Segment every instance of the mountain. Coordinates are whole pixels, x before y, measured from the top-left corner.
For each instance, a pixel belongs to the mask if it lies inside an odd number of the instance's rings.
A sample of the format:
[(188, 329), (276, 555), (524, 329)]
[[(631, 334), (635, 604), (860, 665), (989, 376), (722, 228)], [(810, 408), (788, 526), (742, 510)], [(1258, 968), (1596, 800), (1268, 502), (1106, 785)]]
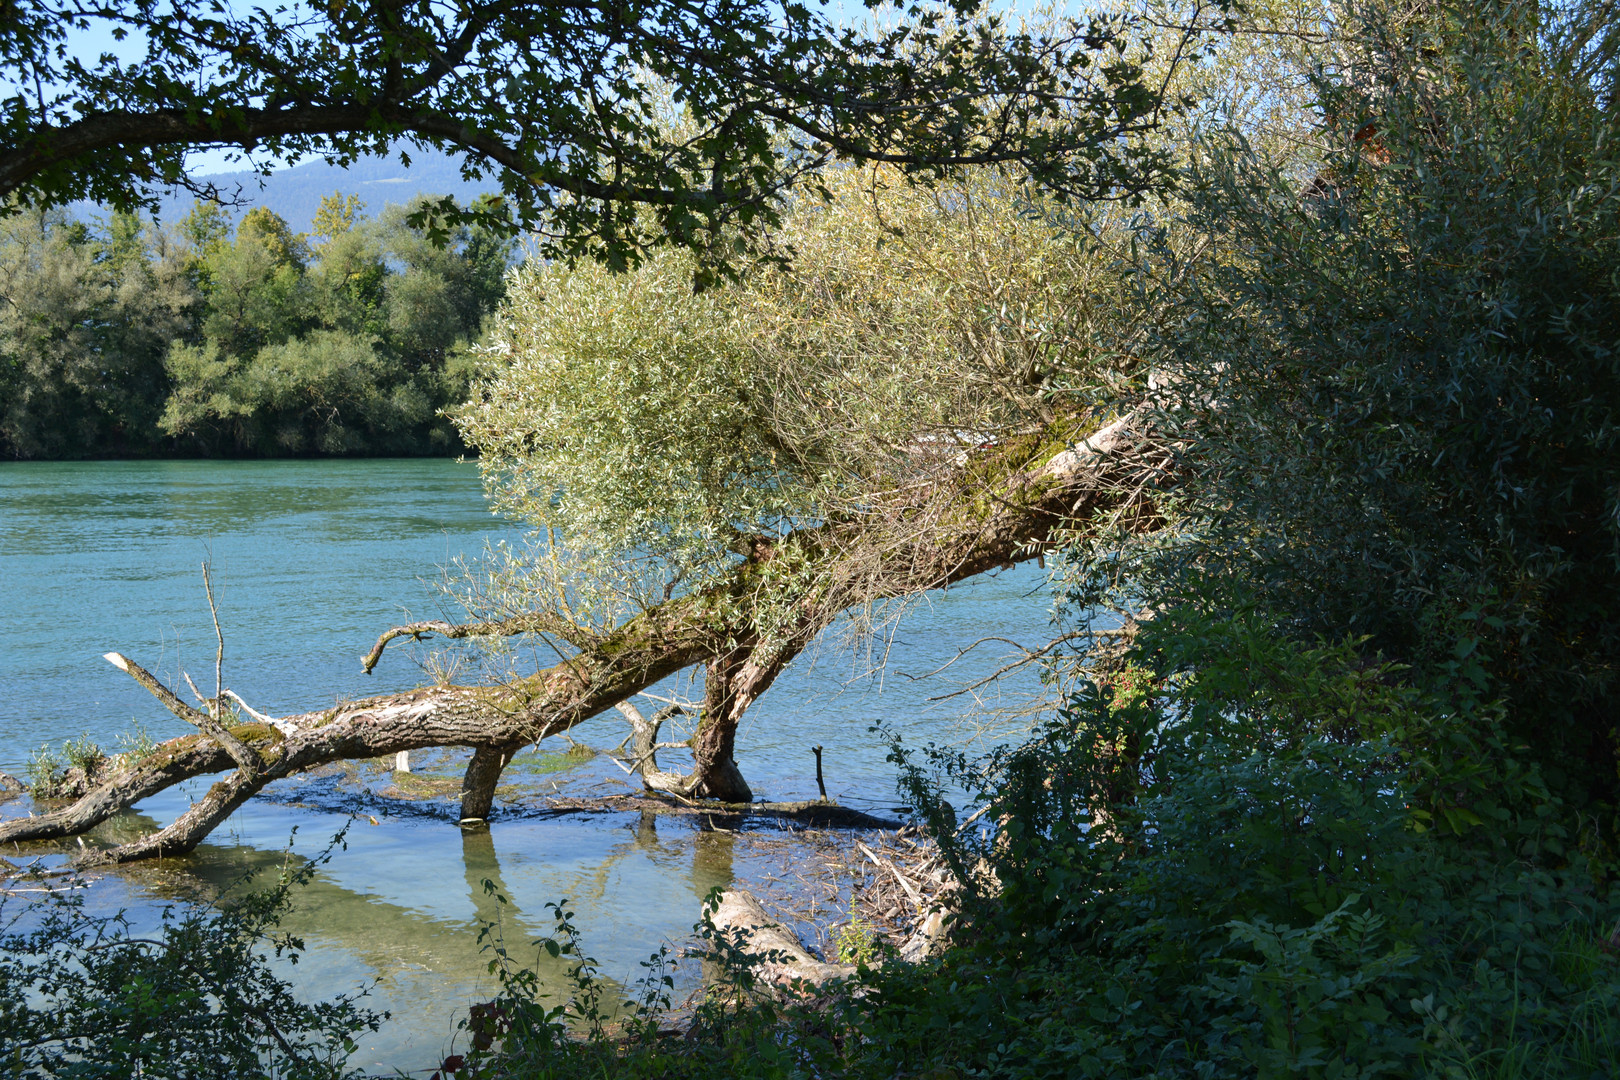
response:
[[(222, 195), (229, 197), (234, 190), (239, 204), (231, 213), (235, 218), (252, 207), (265, 206), (286, 219), (295, 232), (308, 231), (321, 199), (336, 192), (359, 195), (370, 218), (391, 204), (406, 204), (418, 195), (452, 195), (465, 204), (481, 194), (499, 191), (493, 177), (470, 183), (460, 175), (460, 159), (431, 149), (410, 148), (411, 165), (403, 165), (396, 154), (391, 157), (367, 157), (344, 169), (317, 161), (275, 171), (267, 176), (245, 171), (209, 175), (201, 178), (218, 185)], [(160, 196), (158, 218), (165, 225), (179, 221), (189, 213), (195, 197), (188, 191), (173, 189)], [(82, 205), (74, 207), (80, 216), (93, 216), (97, 211), (92, 206)]]

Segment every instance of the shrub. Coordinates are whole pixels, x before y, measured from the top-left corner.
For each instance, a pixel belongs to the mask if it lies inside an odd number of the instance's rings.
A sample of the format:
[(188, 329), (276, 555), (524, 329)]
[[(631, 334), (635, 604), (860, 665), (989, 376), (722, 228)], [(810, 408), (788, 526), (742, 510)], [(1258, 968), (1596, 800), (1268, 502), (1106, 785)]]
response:
[(53, 1078), (267, 1078), (306, 1080), (357, 1076), (346, 1064), (358, 1031), (376, 1029), (384, 1016), (363, 1009), (351, 995), (316, 1004), (303, 1003), (271, 969), (267, 952), (296, 960), (304, 943), (276, 928), (295, 891), (332, 852), (327, 852), (282, 875), (272, 887), (210, 906), (165, 909), (154, 931), (136, 934), (125, 915), (99, 916), (87, 911), (82, 892), (45, 889), (46, 900), (29, 903), (8, 892), (0, 900), (0, 1072), (26, 1080)]
[[(1613, 1075), (1620, 1062), (1620, 973), (1604, 939), (1619, 913), (1570, 842), (1560, 805), (1534, 768), (1498, 742), (1489, 709), (1462, 692), (1449, 698), (1403, 686), (1391, 667), (1364, 663), (1353, 643), (1296, 645), (1278, 632), (1279, 620), (1250, 607), (1213, 616), (1182, 607), (1146, 624), (1127, 660), (1152, 675), (1150, 692), (1127, 696), (1092, 683), (1033, 740), (978, 764), (934, 754), (932, 764), (979, 790), (997, 826), (971, 838), (941, 832), (956, 871), (972, 883), (961, 947), (932, 970), (881, 972), (864, 1034), (894, 1062), (915, 1059), (991, 1076), (1292, 1076)], [(922, 766), (907, 764), (917, 806), (938, 802)]]

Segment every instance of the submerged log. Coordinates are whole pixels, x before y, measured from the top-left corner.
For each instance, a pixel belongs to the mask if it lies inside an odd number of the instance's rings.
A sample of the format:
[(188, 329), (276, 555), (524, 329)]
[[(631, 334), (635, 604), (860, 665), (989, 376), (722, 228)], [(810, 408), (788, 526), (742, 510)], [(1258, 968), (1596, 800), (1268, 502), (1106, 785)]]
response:
[[(105, 851), (85, 850), (80, 863), (118, 862), (189, 851), (241, 804), (273, 781), (334, 761), (387, 756), (434, 747), (467, 747), (475, 751), (463, 785), (462, 820), (487, 819), (502, 770), (519, 747), (567, 730), (687, 667), (707, 667), (704, 709), (692, 745), (696, 766), (686, 777), (659, 771), (650, 754), (637, 769), (647, 787), (683, 797), (748, 803), (753, 796), (733, 757), (738, 721), (791, 661), (847, 607), (923, 592), (1040, 555), (1060, 531), (1109, 523), (1147, 529), (1158, 522), (1148, 495), (1163, 475), (1163, 458), (1148, 452), (1132, 416), (1126, 416), (1082, 438), (1070, 421), (965, 454), (958, 487), (924, 492), (890, 507), (884, 529), (863, 521), (828, 523), (754, 545), (727, 583), (650, 608), (606, 634), (590, 635), (535, 616), (472, 624), (415, 623), (383, 633), (364, 663), (369, 671), (392, 639), (550, 632), (578, 646), (576, 653), (548, 669), (499, 685), (430, 687), (339, 704), (334, 708), (276, 719), (258, 714), (223, 687), (214, 701), (230, 697), (257, 719), (232, 724), (190, 707), (133, 661), (113, 652), (107, 658), (151, 691), (170, 711), (201, 729), (101, 773), (76, 802), (41, 815), (0, 823), (0, 842), (52, 839), (79, 834), (172, 785), (199, 776), (230, 771), (174, 823), (154, 834)], [(816, 571), (777, 576), (771, 562), (785, 558)], [(754, 618), (766, 598), (774, 611), (770, 620)]]

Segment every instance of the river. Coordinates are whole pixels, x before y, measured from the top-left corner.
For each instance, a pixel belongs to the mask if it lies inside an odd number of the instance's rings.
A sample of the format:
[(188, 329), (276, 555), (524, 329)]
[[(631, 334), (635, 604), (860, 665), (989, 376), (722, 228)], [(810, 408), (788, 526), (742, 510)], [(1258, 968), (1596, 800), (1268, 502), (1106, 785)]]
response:
[[(476, 559), (488, 543), (521, 539), (521, 527), (489, 516), (471, 463), (416, 459), (345, 461), (0, 463), (0, 769), (20, 775), (39, 748), (83, 735), (114, 751), (137, 725), (159, 740), (187, 730), (101, 655), (120, 651), (170, 681), (183, 669), (212, 691), (215, 643), (199, 567), (211, 562), (226, 643), (223, 681), (261, 712), (287, 714), (424, 682), (423, 655), (395, 644), (372, 677), (361, 674), (359, 660), (381, 630), (408, 619), (442, 617), (442, 569), (459, 556)], [(309, 953), (290, 974), (313, 997), (371, 984), (371, 1004), (395, 1014), (356, 1059), (367, 1067), (425, 1073), (445, 1052), (466, 1006), (491, 989), (476, 939), (480, 923), (501, 917), (511, 938), (549, 931), (545, 902), (568, 898), (589, 949), (609, 975), (628, 976), (660, 943), (685, 938), (710, 887), (769, 873), (781, 860), (780, 842), (764, 832), (715, 832), (677, 821), (642, 822), (638, 815), (548, 816), (535, 808), (544, 790), (597, 793), (625, 790), (623, 778), (607, 758), (569, 759), (548, 743), (525, 755), (514, 772), (528, 797), (510, 797), (485, 832), (464, 833), (454, 825), (453, 799), (397, 800), (387, 772), (363, 768), (271, 792), (248, 804), (192, 856), (105, 877), (95, 885), (96, 903), (151, 917), (167, 899), (227, 884), (249, 869), (273, 866), (288, 847), (311, 852), (349, 822), (348, 845), (300, 896), (289, 928), (307, 938)], [(815, 798), (813, 745), (822, 745), (829, 793), (845, 805), (884, 810), (898, 806), (882, 726), (915, 743), (958, 743), (985, 727), (986, 714), (967, 696), (931, 701), (1004, 663), (1007, 649), (994, 644), (975, 650), (937, 677), (922, 679), (977, 639), (995, 636), (1030, 644), (1045, 641), (1049, 601), (1040, 570), (1028, 565), (930, 597), (906, 613), (891, 637), (854, 652), (831, 640), (794, 664), (747, 716), (738, 735), (738, 761), (759, 798)], [(105, 828), (125, 832), (172, 820), (187, 804), (188, 790), (173, 789)], [(572, 737), (600, 750), (619, 744), (626, 727), (612, 714), (579, 726)], [(1040, 690), (1033, 670), (991, 692), (983, 707), (1014, 709)], [(428, 754), (413, 775), (454, 777), (464, 756)], [(492, 880), (511, 903), (498, 909), (481, 886)], [(0, 805), (0, 816), (29, 812), (25, 797)]]

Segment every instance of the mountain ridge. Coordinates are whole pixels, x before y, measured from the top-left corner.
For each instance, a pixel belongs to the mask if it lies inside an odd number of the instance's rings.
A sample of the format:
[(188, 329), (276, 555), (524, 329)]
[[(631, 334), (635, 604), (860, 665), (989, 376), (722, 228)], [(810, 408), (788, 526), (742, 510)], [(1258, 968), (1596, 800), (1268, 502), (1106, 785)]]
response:
[[(216, 185), (222, 196), (236, 203), (225, 210), (234, 221), (252, 208), (264, 206), (285, 219), (296, 233), (309, 231), (321, 199), (334, 193), (359, 195), (367, 218), (374, 218), (390, 205), (407, 204), (420, 195), (451, 195), (464, 204), (483, 194), (500, 191), (493, 177), (470, 182), (461, 176), (461, 158), (430, 149), (419, 148), (408, 151), (412, 163), (403, 165), (397, 153), (362, 158), (346, 168), (319, 161), (310, 161), (263, 175), (250, 169), (199, 176), (199, 180)], [(177, 223), (190, 212), (197, 196), (189, 191), (173, 187), (158, 194), (156, 217), (162, 226)], [(105, 209), (89, 204), (75, 204), (74, 210), (80, 217), (104, 214)]]

